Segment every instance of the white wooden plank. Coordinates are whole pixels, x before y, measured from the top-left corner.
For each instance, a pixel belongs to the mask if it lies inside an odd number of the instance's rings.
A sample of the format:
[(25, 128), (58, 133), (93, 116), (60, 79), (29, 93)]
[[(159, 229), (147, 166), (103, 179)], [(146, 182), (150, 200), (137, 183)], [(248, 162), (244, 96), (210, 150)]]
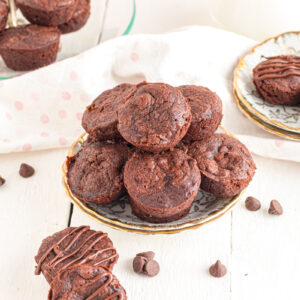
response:
[[(300, 249), (300, 200), (299, 196), (300, 186), (300, 164), (283, 161), (255, 157), (258, 169), (255, 177), (245, 196), (250, 195), (254, 196), (261, 200), (262, 209), (256, 212), (250, 212), (245, 209), (243, 200), (233, 212), (233, 237), (232, 268), (232, 286), (233, 300), (270, 299), (274, 300), (289, 299), (296, 299), (298, 295), (300, 261), (299, 257)], [(277, 199), (283, 206), (284, 212), (283, 216), (271, 216), (267, 212), (271, 199)]]
[[(72, 220), (72, 225), (77, 226), (85, 224), (90, 225), (94, 229), (108, 232), (110, 237), (113, 241), (120, 255), (120, 259), (114, 270), (114, 272), (127, 291), (128, 299), (138, 300), (169, 299), (195, 299), (224, 300), (230, 299), (230, 277), (229, 275), (221, 279), (212, 278), (208, 273), (208, 267), (218, 259), (221, 259), (228, 267), (230, 260), (231, 218), (229, 214), (216, 221), (206, 225), (196, 230), (189, 231), (173, 235), (165, 235), (147, 236), (119, 231), (110, 228), (97, 222), (76, 208), (74, 208), (74, 212)], [(132, 270), (132, 260), (137, 252), (152, 250), (156, 252), (156, 257), (160, 264), (161, 268), (161, 272), (157, 277), (149, 278), (135, 274)]]
[[(0, 299), (21, 300), (34, 300), (47, 299), (47, 295), (49, 287), (43, 276), (35, 276), (34, 271), (35, 263), (34, 258), (43, 238), (57, 231), (62, 229), (66, 226), (69, 207), (61, 182), (61, 165), (66, 155), (66, 150), (49, 151), (3, 155), (0, 156), (0, 174), (7, 180), (5, 184), (0, 187), (0, 196), (1, 210), (0, 225), (1, 229), (0, 242), (1, 271), (0, 278)], [(25, 162), (35, 167), (36, 173), (33, 177), (25, 179), (18, 175), (19, 167), (21, 162)]]

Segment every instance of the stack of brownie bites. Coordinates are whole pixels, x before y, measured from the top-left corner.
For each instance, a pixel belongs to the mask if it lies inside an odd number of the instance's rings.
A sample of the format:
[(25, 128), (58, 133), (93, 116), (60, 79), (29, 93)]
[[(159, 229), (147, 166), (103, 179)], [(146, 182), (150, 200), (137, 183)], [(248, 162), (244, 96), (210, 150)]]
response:
[(117, 261), (119, 256), (107, 234), (100, 231), (91, 230), (88, 226), (81, 226), (79, 227), (69, 227), (44, 239), (35, 258), (37, 264), (35, 273), (38, 275), (42, 272), (50, 285), (50, 290), (48, 296), (48, 300), (86, 299), (101, 300), (107, 299), (116, 300), (127, 300), (126, 292), (117, 279), (111, 271)]
[(64, 34), (76, 31), (83, 27), (86, 23), (90, 15), (90, 0), (16, 0), (17, 7), (21, 10), (24, 16), (31, 24), (18, 26), (5, 29), (9, 9), (5, 0), (0, 0), (0, 54), (8, 67), (17, 71), (24, 71), (33, 70), (53, 63), (56, 59), (59, 48), (61, 32)]
[(175, 87), (162, 83), (149, 83), (143, 82), (137, 85), (122, 84), (104, 92), (85, 110), (82, 121), (83, 127), (89, 135), (81, 150), (72, 157), (68, 157), (67, 172), (68, 185), (73, 195), (82, 201), (89, 203), (106, 204), (120, 199), (124, 194), (128, 193), (133, 213), (143, 220), (154, 223), (164, 223), (177, 220), (187, 215), (200, 188), (218, 197), (231, 197), (240, 193), (250, 182), (255, 172), (255, 165), (247, 148), (236, 139), (226, 134), (215, 133), (222, 119), (222, 102), (217, 95), (205, 87), (190, 85)]

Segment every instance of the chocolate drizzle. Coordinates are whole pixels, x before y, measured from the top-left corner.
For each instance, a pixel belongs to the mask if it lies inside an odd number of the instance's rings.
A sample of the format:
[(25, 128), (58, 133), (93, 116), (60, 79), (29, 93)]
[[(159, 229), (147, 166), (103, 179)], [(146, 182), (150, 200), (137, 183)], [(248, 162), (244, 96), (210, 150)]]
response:
[(283, 78), (291, 76), (300, 76), (300, 57), (291, 55), (289, 56), (282, 56), (268, 57), (267, 60), (261, 63), (255, 68), (254, 79), (257, 80), (261, 80), (279, 78)]
[[(57, 241), (54, 240), (46, 249), (41, 247), (39, 253), (43, 253), (38, 260), (39, 255), (36, 256), (37, 264), (35, 274), (40, 274), (43, 265), (45, 266), (46, 272), (54, 276), (60, 271), (69, 267), (75, 264), (86, 264), (94, 266), (104, 265), (111, 267), (117, 262), (118, 256), (116, 249), (112, 247), (112, 244), (106, 233), (99, 231), (98, 232), (91, 230), (89, 226), (82, 226), (75, 228), (70, 228), (66, 229), (66, 233)], [(100, 242), (105, 239), (107, 240), (102, 243)], [(70, 238), (70, 241), (66, 240)]]
[(123, 300), (127, 299), (125, 291), (116, 278), (106, 267), (85, 266), (76, 265), (71, 268), (61, 271), (51, 284), (51, 287), (48, 298), (49, 300), (66, 299), (71, 299), (75, 296), (81, 299), (91, 300), (95, 299), (118, 300)]

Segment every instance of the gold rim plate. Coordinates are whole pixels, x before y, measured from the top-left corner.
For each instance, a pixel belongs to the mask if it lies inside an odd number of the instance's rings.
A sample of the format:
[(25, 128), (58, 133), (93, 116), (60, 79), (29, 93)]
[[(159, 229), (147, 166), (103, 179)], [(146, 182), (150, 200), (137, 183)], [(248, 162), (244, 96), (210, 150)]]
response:
[[(108, 217), (107, 214), (100, 210), (106, 206), (96, 205), (98, 209), (95, 209), (86, 203), (82, 201), (73, 195), (68, 185), (67, 174), (67, 159), (62, 166), (63, 178), (63, 185), (67, 195), (70, 200), (75, 206), (98, 222), (113, 228), (124, 231), (143, 234), (171, 234), (198, 228), (220, 217), (230, 210), (240, 199), (243, 192), (231, 198), (217, 198), (211, 195), (209, 196), (204, 196), (204, 203), (208, 197), (217, 199), (209, 202), (207, 200), (207, 208), (205, 203), (204, 205), (205, 214), (203, 218), (199, 212), (199, 217), (192, 220), (182, 221), (178, 223), (154, 224), (144, 222), (140, 220), (135, 223), (134, 220), (135, 217), (130, 211), (133, 221), (128, 224), (128, 220), (124, 220), (120, 216), (116, 215), (112, 217)], [(68, 155), (70, 157), (76, 154), (87, 138), (87, 134), (82, 134), (76, 141), (69, 150)], [(222, 131), (232, 136), (227, 130), (220, 126)], [(214, 201), (218, 204), (215, 207), (211, 205)], [(193, 205), (198, 206), (195, 202)], [(200, 193), (204, 194), (206, 193), (202, 192)]]
[[(269, 55), (269, 53), (265, 53), (266, 56), (271, 56), (283, 54), (300, 54), (300, 31), (292, 31), (283, 33), (274, 37), (269, 38), (255, 46), (239, 60), (238, 64), (234, 71), (233, 88), (233, 92), (239, 108), (242, 104), (244, 109), (252, 116), (248, 118), (254, 122), (261, 127), (273, 133), (278, 135), (296, 140), (300, 140), (300, 128), (290, 126), (282, 121), (275, 120), (269, 117), (260, 111), (257, 110), (245, 95), (241, 90), (239, 83), (240, 78), (238, 73), (246, 66), (245, 60), (248, 56), (252, 54), (267, 43), (274, 41), (274, 45), (278, 41), (279, 41), (281, 53), (273, 52), (273, 55)], [(289, 47), (284, 44), (283, 40), (289, 38), (287, 37), (291, 35), (295, 35), (299, 41), (299, 49), (297, 50), (292, 47)], [(284, 108), (284, 106), (276, 105), (276, 109), (277, 108), (284, 111), (289, 107)], [(248, 80), (252, 80), (252, 74), (249, 74)], [(288, 134), (289, 131), (292, 134)], [(255, 121), (253, 120), (255, 117)]]
[(239, 99), (235, 92), (233, 92), (237, 105), (240, 111), (251, 121), (263, 129), (268, 132), (276, 135), (280, 137), (281, 137), (295, 141), (300, 141), (300, 135), (296, 133), (284, 130), (270, 124), (262, 121), (261, 119), (254, 115), (250, 112), (247, 109)]

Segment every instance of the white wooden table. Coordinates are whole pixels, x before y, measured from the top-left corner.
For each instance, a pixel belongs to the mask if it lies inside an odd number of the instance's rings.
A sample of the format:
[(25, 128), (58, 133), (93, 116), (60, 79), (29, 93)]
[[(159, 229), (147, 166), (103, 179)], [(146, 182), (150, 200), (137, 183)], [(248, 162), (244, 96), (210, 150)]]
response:
[[(244, 207), (244, 199), (229, 213), (217, 220), (199, 229), (175, 235), (146, 236), (117, 231), (96, 222), (75, 208), (71, 222), (73, 226), (86, 224), (95, 229), (103, 230), (108, 232), (120, 254), (120, 259), (114, 271), (127, 291), (129, 300), (171, 299), (234, 300), (273, 299), (299, 299), (298, 287), (300, 264), (300, 205), (299, 186), (300, 164), (285, 161), (273, 160), (254, 156), (258, 169), (253, 181), (245, 194), (254, 196), (262, 200), (262, 209), (257, 212), (249, 212)], [(34, 275), (34, 257), (43, 238), (67, 226), (70, 205), (61, 184), (61, 165), (67, 153), (66, 149), (38, 152), (0, 155), (0, 174), (8, 181), (0, 189), (0, 201), (2, 210), (0, 216), (0, 258), (1, 262), (0, 285), (0, 299), (19, 300), (34, 300), (47, 299), (48, 285), (43, 277)], [(157, 32), (161, 23), (162, 30), (196, 22), (195, 16), (188, 18), (192, 9), (183, 2), (176, 1), (176, 6), (171, 6), (171, 0), (166, 1), (170, 5), (154, 0), (152, 9), (148, 1), (140, 0), (140, 10), (144, 7), (149, 20), (149, 15), (156, 19), (153, 30)], [(161, 272), (157, 277), (149, 278), (135, 274), (131, 267), (132, 259), (136, 253), (146, 250), (154, 250), (161, 265)], [(208, 267), (219, 258), (227, 267), (228, 273), (224, 278), (218, 279), (212, 278), (208, 273)], [(22, 161), (35, 166), (36, 173), (32, 178), (22, 179), (17, 172)], [(266, 212), (271, 199), (277, 199), (283, 204), (284, 212), (282, 216), (271, 216)], [(138, 13), (134, 32), (149, 31), (149, 24), (143, 23), (143, 16)], [(196, 5), (199, 9), (199, 1), (190, 1), (191, 5)], [(181, 10), (180, 18), (176, 18)], [(203, 22), (209, 23), (204, 17)]]

